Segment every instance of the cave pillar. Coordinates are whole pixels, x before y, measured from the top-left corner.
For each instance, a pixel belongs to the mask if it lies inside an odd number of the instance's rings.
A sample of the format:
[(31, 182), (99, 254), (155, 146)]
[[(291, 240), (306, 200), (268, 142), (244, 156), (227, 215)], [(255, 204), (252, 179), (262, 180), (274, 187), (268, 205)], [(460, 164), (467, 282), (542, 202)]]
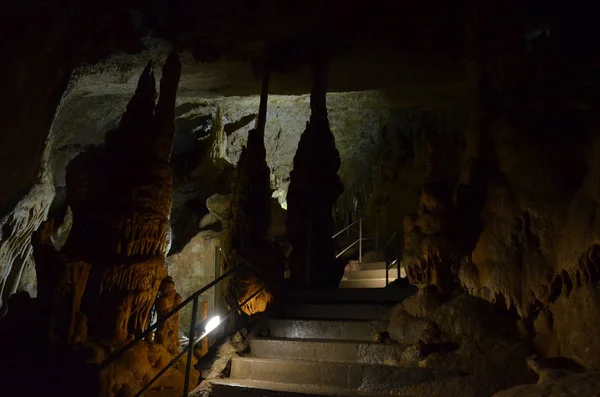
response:
[[(118, 129), (107, 133), (105, 149), (93, 148), (75, 158), (67, 168), (67, 200), (73, 213), (73, 226), (67, 241), (60, 251), (55, 250), (49, 237), (52, 233), (52, 223), (44, 223), (33, 240), (43, 316), (50, 329), (50, 344), (60, 340), (69, 343), (88, 340), (100, 341), (104, 344), (122, 344), (149, 327), (151, 311), (156, 302), (161, 316), (181, 300), (167, 276), (165, 261), (170, 242), (170, 230), (169, 219), (171, 210), (172, 182), (170, 163), (174, 131), (173, 127), (175, 99), (180, 73), (180, 62), (174, 50), (166, 61), (161, 82), (161, 95), (157, 104), (154, 78), (151, 63), (147, 66), (140, 78), (136, 92), (129, 104)], [(172, 354), (178, 347), (176, 323), (167, 330), (161, 330), (159, 339)], [(161, 298), (156, 301), (160, 290)]]
[(246, 270), (236, 273), (228, 283), (226, 298), (230, 307), (234, 307), (244, 301), (266, 284), (267, 288), (241, 309), (249, 315), (265, 310), (272, 297), (272, 292), (282, 271), (281, 261), (268, 238), (271, 214), (271, 203), (270, 170), (266, 162), (265, 134), (268, 94), (268, 85), (270, 77), (269, 65), (267, 64), (263, 73), (259, 112), (255, 128), (249, 130), (247, 144), (243, 149), (234, 174), (231, 197), (231, 218), (227, 223), (223, 244), (230, 267), (244, 263), (251, 266), (253, 271)]
[(323, 55), (316, 50), (313, 59), (313, 87), (310, 98), (311, 114), (310, 119), (302, 135), (294, 158), (287, 197), (288, 209), (288, 234), (293, 246), (290, 261), (293, 282), (297, 286), (320, 287), (337, 287), (343, 274), (343, 268), (336, 264), (333, 236), (334, 224), (332, 213), (336, 202), (343, 189), (343, 185), (338, 174), (340, 163), (340, 156), (335, 144), (335, 139), (330, 129), (326, 104), (326, 75)]

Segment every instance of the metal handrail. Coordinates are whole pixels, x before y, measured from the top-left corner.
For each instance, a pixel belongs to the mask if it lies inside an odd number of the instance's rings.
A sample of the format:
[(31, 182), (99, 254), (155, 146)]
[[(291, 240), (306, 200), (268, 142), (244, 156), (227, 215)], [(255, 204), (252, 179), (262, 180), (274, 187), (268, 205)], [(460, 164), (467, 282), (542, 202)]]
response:
[[(400, 279), (400, 268), (401, 264), (400, 257), (400, 250), (398, 242), (398, 230), (396, 230), (386, 242), (384, 248), (386, 255), (386, 287), (389, 283), (389, 270), (396, 265), (397, 269), (397, 279)], [(396, 245), (396, 258), (388, 262), (387, 255), (387, 248), (393, 240)]]
[[(188, 352), (193, 351), (193, 346), (198, 342), (205, 338), (209, 333), (207, 332), (200, 336), (200, 338), (196, 339), (194, 330), (194, 335), (190, 334), (191, 338), (188, 342), (188, 346), (184, 349), (174, 358), (156, 375), (134, 396), (139, 397), (145, 392), (171, 367), (187, 352), (188, 354), (188, 360), (186, 363), (186, 371), (184, 383), (184, 390), (183, 397), (187, 397), (189, 393), (189, 379), (191, 367), (191, 356)], [(265, 285), (256, 291), (241, 304), (236, 304), (236, 308), (228, 311), (224, 319), (220, 321), (217, 327), (221, 325), (233, 312), (239, 310), (265, 289)], [(196, 311), (193, 311), (192, 316), (195, 317)]]
[(338, 258), (346, 252), (351, 248), (358, 243), (359, 243), (360, 239), (357, 239), (343, 250), (339, 253), (336, 255), (336, 259)]
[[(186, 365), (186, 371), (185, 375), (183, 397), (187, 397), (189, 390), (189, 379), (191, 368), (191, 362), (194, 345), (208, 335), (207, 331), (198, 339), (196, 339), (196, 318), (198, 307), (198, 300), (201, 294), (214, 287), (226, 278), (244, 268), (255, 272), (255, 270), (243, 263), (237, 265), (191, 295), (145, 330), (137, 336), (130, 342), (109, 357), (105, 362), (100, 365), (100, 371), (105, 370), (108, 366), (112, 364), (137, 344), (147, 337), (160, 326), (186, 306), (189, 302), (193, 301), (192, 316), (187, 347), (178, 354), (160, 371), (135, 394), (135, 397), (139, 397), (145, 392), (170, 368), (186, 353), (188, 354)], [(236, 304), (237, 307), (228, 311), (224, 319), (220, 321), (216, 328), (222, 324), (233, 312), (241, 308), (266, 288), (264, 286), (255, 292), (241, 304)], [(226, 261), (225, 257), (222, 258)]]
[(191, 301), (199, 297), (200, 295), (208, 290), (230, 275), (238, 271), (244, 266), (238, 265), (196, 292), (182, 302), (164, 316), (159, 319), (152, 325), (125, 346), (109, 357), (109, 359), (102, 364), (101, 369), (104, 369), (115, 361), (132, 348), (133, 346), (141, 341), (183, 308)]
[(375, 218), (376, 224), (376, 233), (375, 237), (363, 237), (363, 220), (367, 220), (371, 218), (361, 217), (352, 223), (336, 233), (331, 238), (334, 239), (353, 226), (358, 223), (359, 225), (359, 235), (358, 239), (353, 242), (336, 255), (336, 259), (338, 258), (346, 252), (352, 247), (358, 243), (359, 245), (359, 263), (362, 263), (362, 241), (374, 240), (376, 249), (378, 248), (379, 236), (379, 220)]
[(392, 242), (395, 237), (397, 236), (398, 232), (399, 231), (395, 231), (387, 241), (386, 240), (385, 247), (387, 247), (388, 246), (390, 242)]
[(332, 236), (332, 240), (333, 239), (340, 235), (344, 232), (349, 229), (356, 224), (362, 220), (364, 218), (359, 218), (359, 219), (355, 221), (338, 232)]

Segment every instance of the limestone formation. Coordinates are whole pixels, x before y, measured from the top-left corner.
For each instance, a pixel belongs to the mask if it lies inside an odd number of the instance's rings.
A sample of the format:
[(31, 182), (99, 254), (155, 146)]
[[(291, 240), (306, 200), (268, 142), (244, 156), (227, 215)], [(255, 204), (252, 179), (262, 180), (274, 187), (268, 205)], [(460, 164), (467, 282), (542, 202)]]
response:
[(33, 240), (34, 255), (39, 286), (37, 299), (39, 303), (43, 327), (48, 330), (46, 342), (51, 346), (56, 345), (63, 349), (70, 344), (85, 341), (87, 337), (87, 317), (82, 311), (81, 304), (90, 271), (91, 265), (83, 261), (70, 259), (66, 255), (58, 253), (55, 249), (51, 240), (53, 232), (53, 222), (43, 222), (40, 228), (34, 235)]
[[(150, 326), (151, 309), (155, 306), (158, 317), (162, 317), (181, 302), (171, 279), (167, 277), (165, 259), (169, 245), (172, 180), (169, 164), (172, 147), (175, 97), (180, 74), (180, 65), (177, 52), (173, 51), (166, 61), (161, 82), (161, 95), (157, 104), (151, 63), (147, 66), (140, 78), (137, 91), (129, 104), (118, 129), (107, 134), (105, 149), (96, 148), (75, 158), (67, 170), (67, 200), (73, 215), (72, 230), (64, 246), (58, 251), (51, 240), (54, 233), (52, 221), (42, 223), (32, 241), (39, 287), (37, 308), (40, 326), (36, 327), (49, 354), (47, 358), (50, 365), (56, 360), (62, 360), (69, 366), (81, 366), (82, 375), (74, 382), (60, 385), (68, 395), (92, 388), (100, 395), (112, 396), (134, 394), (166, 365), (179, 350), (178, 316), (173, 316), (157, 330), (155, 341), (148, 340), (136, 346), (100, 371), (82, 363), (104, 366), (110, 354)], [(158, 385), (182, 383), (184, 366), (180, 362), (158, 381)], [(54, 382), (61, 383), (64, 379), (58, 375)]]
[(461, 241), (461, 225), (454, 208), (448, 186), (439, 180), (440, 172), (437, 166), (437, 154), (432, 145), (430, 149), (426, 181), (422, 188), (418, 215), (406, 218), (404, 224), (404, 244), (403, 263), (411, 283), (422, 286), (434, 285), (445, 291), (452, 289), (462, 252)]
[[(159, 326), (155, 335), (155, 342), (164, 346), (172, 355), (176, 355), (179, 351), (179, 313), (176, 313)], [(160, 295), (156, 301), (156, 310), (158, 321), (162, 318), (182, 302), (182, 298), (176, 291), (175, 284), (171, 278), (167, 277), (162, 282), (160, 288)]]
[(291, 256), (291, 277), (295, 285), (315, 287), (337, 287), (343, 274), (343, 267), (336, 264), (332, 237), (334, 232), (332, 214), (334, 206), (343, 189), (343, 185), (337, 173), (340, 166), (340, 157), (329, 124), (326, 102), (326, 81), (323, 54), (318, 54), (319, 50), (316, 50), (313, 61), (313, 86), (311, 96), (311, 116), (301, 137), (294, 160), (294, 168), (290, 174), (290, 184), (287, 196), (288, 214), (288, 233), (293, 249)]
[[(146, 328), (155, 307), (161, 317), (180, 300), (165, 270), (165, 256), (171, 247), (177, 274), (198, 277), (184, 287), (187, 294), (207, 283), (211, 273), (187, 271), (214, 246), (196, 254), (201, 228), (232, 230), (230, 263), (248, 262), (263, 275), (242, 275), (230, 307), (251, 295), (268, 277), (281, 274), (280, 257), (267, 231), (270, 192), (289, 213), (287, 229), (270, 233), (293, 243), (288, 274), (298, 287), (336, 287), (343, 269), (334, 263), (332, 212), (347, 210), (358, 195), (369, 215), (379, 217), (386, 238), (403, 226), (403, 266), (421, 294), (394, 310), (389, 334), (408, 345), (400, 360), (407, 365), (459, 368), (470, 375), (452, 384), (454, 395), (487, 395), (533, 376), (522, 356), (534, 351), (544, 359), (563, 356), (588, 369), (584, 372), (560, 372), (530, 360), (541, 381), (519, 389), (523, 395), (597, 394), (600, 363), (600, 204), (599, 53), (596, 14), (577, 4), (491, 0), (401, 2), (389, 0), (378, 2), (219, 2), (110, 2), (8, 1), (0, 15), (4, 54), (10, 54), (0, 69), (0, 311), (1, 395), (70, 394), (64, 387), (89, 376), (102, 383), (107, 395), (131, 395), (177, 351), (175, 317), (97, 380), (95, 366)], [(278, 44), (277, 61), (287, 67), (271, 75), (268, 126), (263, 115), (252, 130), (260, 106), (253, 68), (272, 43)], [(317, 70), (309, 107), (305, 65), (315, 41), (305, 39), (321, 24), (330, 32), (328, 96), (322, 71)], [(175, 103), (179, 66), (173, 56), (166, 62), (158, 105), (149, 59), (162, 64), (172, 46), (165, 39), (182, 47), (183, 76), (179, 99)], [(58, 221), (69, 206), (72, 216), (71, 232), (51, 232)], [(265, 309), (263, 297), (241, 309), (249, 314)], [(459, 344), (458, 350), (425, 353), (443, 343)], [(421, 395), (441, 395), (451, 389), (422, 387)], [(16, 373), (23, 377), (13, 390), (4, 391)], [(180, 364), (165, 377), (181, 378)], [(62, 379), (53, 368), (64, 363)], [(237, 163), (237, 182), (229, 189)]]
[[(179, 76), (179, 61), (172, 55), (166, 62), (161, 87), (161, 96), (155, 109), (156, 95), (151, 65), (149, 64), (142, 75), (135, 95), (129, 104), (118, 129), (107, 134), (105, 152), (96, 151), (79, 158), (69, 167), (67, 175), (70, 203), (73, 213), (73, 230), (63, 249), (67, 253), (78, 256), (92, 264), (84, 306), (91, 315), (89, 321), (91, 335), (114, 341), (125, 341), (131, 334), (142, 332), (149, 324), (149, 314), (158, 293), (159, 286), (166, 276), (164, 261), (168, 246), (172, 183), (169, 164), (173, 135), (172, 123), (175, 92)], [(137, 156), (130, 155), (132, 148), (137, 148)]]
[(236, 273), (228, 284), (226, 296), (230, 307), (237, 309), (237, 306), (249, 299), (265, 285), (269, 287), (239, 309), (249, 315), (264, 311), (271, 300), (271, 295), (282, 272), (282, 266), (278, 266), (279, 261), (271, 243), (267, 239), (270, 225), (271, 203), (270, 170), (267, 164), (264, 137), (267, 113), (269, 71), (267, 67), (263, 77), (260, 106), (255, 129), (249, 131), (247, 145), (242, 151), (234, 176), (232, 186), (231, 219), (227, 224), (223, 245), (230, 266), (243, 264), (251, 267), (255, 272), (245, 271)]
[(495, 313), (491, 304), (481, 299), (472, 297), (464, 293), (456, 295), (448, 300), (440, 300), (436, 289), (431, 291), (422, 290), (391, 309), (388, 331), (391, 338), (407, 346), (397, 358), (398, 365), (402, 366), (462, 371), (465, 375), (455, 382), (450, 382), (441, 387), (434, 385), (427, 391), (421, 390), (419, 395), (444, 396), (487, 396), (517, 384), (531, 382), (535, 379), (535, 375), (527, 370), (525, 360), (530, 351), (526, 343), (519, 339), (514, 326), (509, 318)]
[(263, 78), (263, 88), (256, 128), (249, 131), (247, 145), (242, 151), (236, 169), (232, 186), (232, 217), (229, 227), (230, 238), (229, 249), (244, 257), (267, 237), (270, 221), (271, 202), (270, 171), (266, 163), (266, 153), (264, 139), (267, 106), (269, 73), (268, 70)]
[(537, 384), (520, 385), (504, 391), (494, 394), (494, 397), (538, 397), (547, 396), (576, 397), (597, 397), (600, 384), (600, 372), (596, 371), (585, 371), (568, 368), (563, 368), (559, 367), (555, 368), (540, 366), (540, 358), (534, 359), (529, 359), (528, 363), (533, 370), (541, 376)]
[[(9, 296), (17, 291), (24, 272), (28, 267), (34, 267), (31, 240), (31, 236), (47, 216), (49, 207), (54, 193), (54, 186), (45, 163), (38, 182), (12, 211), (0, 219), (0, 307), (4, 305)], [(49, 153), (45, 153), (43, 158), (47, 159)], [(27, 286), (28, 290), (35, 286)]]

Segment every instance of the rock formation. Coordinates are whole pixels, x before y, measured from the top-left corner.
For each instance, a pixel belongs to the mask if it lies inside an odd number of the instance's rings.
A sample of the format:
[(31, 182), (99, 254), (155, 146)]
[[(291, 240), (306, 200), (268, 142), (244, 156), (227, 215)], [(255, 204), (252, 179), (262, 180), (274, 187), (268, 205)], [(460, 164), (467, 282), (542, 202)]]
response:
[(411, 283), (421, 286), (433, 285), (444, 291), (452, 290), (455, 281), (460, 259), (462, 255), (461, 238), (461, 224), (456, 212), (448, 186), (440, 179), (440, 171), (437, 166), (437, 151), (431, 145), (429, 156), (426, 179), (421, 191), (419, 211), (417, 215), (405, 218), (404, 227), (404, 242), (403, 264)]
[[(164, 346), (171, 355), (176, 355), (179, 351), (179, 313), (176, 313), (159, 326), (155, 334), (155, 342)], [(182, 302), (182, 297), (176, 292), (175, 285), (171, 277), (166, 277), (162, 282), (159, 290), (160, 294), (155, 303), (157, 317), (159, 320), (164, 317), (172, 310)]]
[(535, 380), (535, 375), (527, 370), (525, 359), (530, 352), (528, 344), (519, 337), (513, 318), (495, 313), (491, 304), (465, 293), (456, 294), (445, 301), (440, 300), (437, 291), (422, 290), (393, 308), (389, 317), (388, 332), (391, 338), (405, 346), (404, 351), (397, 357), (397, 364), (403, 367), (413, 367), (462, 371), (464, 376), (452, 381), (428, 384), (426, 390), (410, 390), (414, 395), (443, 396), (486, 396), (519, 383), (526, 383)]
[(313, 287), (337, 287), (343, 273), (343, 266), (337, 266), (335, 261), (334, 244), (332, 237), (334, 232), (332, 213), (335, 204), (344, 187), (337, 173), (340, 166), (340, 156), (335, 144), (335, 139), (330, 131), (326, 103), (326, 79), (323, 55), (316, 49), (313, 61), (313, 86), (311, 96), (311, 116), (301, 137), (294, 160), (294, 168), (290, 174), (290, 184), (287, 196), (288, 212), (288, 233), (293, 249), (291, 256), (291, 276), (295, 284)]
[[(445, 210), (436, 212), (420, 211), (419, 216), (407, 220), (406, 252), (405, 261), (410, 279), (422, 285), (437, 285), (440, 278), (458, 280), (467, 293), (495, 304), (497, 310), (504, 310), (520, 317), (520, 328), (541, 355), (548, 357), (563, 356), (589, 369), (599, 369), (600, 334), (596, 326), (588, 326), (600, 318), (598, 281), (600, 277), (597, 248), (598, 155), (598, 120), (589, 114), (599, 103), (588, 94), (591, 87), (596, 87), (593, 69), (598, 66), (596, 49), (580, 47), (575, 49), (565, 45), (573, 35), (571, 15), (565, 15), (553, 21), (522, 16), (521, 10), (497, 1), (491, 8), (474, 1), (469, 13), (468, 51), (478, 84), (478, 102), (468, 136), (463, 175), (455, 197), (441, 201), (421, 199)], [(434, 226), (431, 233), (414, 234), (425, 219)], [(434, 266), (444, 262), (443, 258), (451, 258), (452, 266)], [(439, 277), (438, 272), (452, 267), (456, 270)], [(465, 227), (455, 224), (456, 216)], [(443, 225), (454, 225), (445, 231)]]
[(75, 159), (69, 166), (67, 172), (68, 198), (73, 214), (73, 225), (70, 236), (62, 250), (68, 256), (75, 256), (92, 265), (84, 303), (86, 312), (90, 314), (89, 327), (91, 335), (116, 342), (126, 340), (129, 335), (142, 332), (149, 324), (149, 315), (161, 283), (167, 277), (164, 261), (169, 245), (169, 219), (171, 207), (171, 173), (169, 165), (173, 135), (173, 112), (180, 68), (177, 56), (172, 54), (166, 62), (161, 87), (161, 96), (157, 106), (152, 68), (149, 64), (140, 78), (136, 93), (129, 104), (118, 129), (107, 134), (105, 151), (89, 152)]
[(536, 385), (522, 385), (497, 393), (492, 397), (538, 397), (552, 395), (558, 395), (566, 397), (592, 397), (598, 395), (598, 387), (600, 380), (600, 372), (596, 371), (585, 371), (575, 364), (565, 359), (560, 358), (554, 359), (545, 359), (535, 355), (527, 358), (528, 365), (532, 371), (539, 375), (539, 379)]
[(232, 216), (229, 228), (230, 237), (229, 248), (233, 259), (236, 254), (246, 258), (252, 251), (256, 250), (256, 245), (261, 244), (267, 237), (270, 221), (271, 202), (270, 171), (267, 165), (264, 137), (267, 113), (269, 71), (267, 70), (264, 77), (259, 111), (256, 128), (249, 131), (247, 145), (243, 148), (236, 169), (232, 186)]
[[(587, 369), (600, 370), (600, 260), (598, 212), (600, 171), (598, 120), (600, 53), (594, 14), (577, 5), (556, 6), (552, 2), (446, 1), (354, 3), (348, 2), (213, 2), (109, 2), (90, 0), (83, 5), (67, 2), (8, 2), (1, 15), (2, 52), (12, 56), (0, 66), (0, 126), (0, 304), (3, 308), (0, 330), (4, 360), (27, 376), (19, 388), (35, 387), (28, 362), (50, 367), (70, 355), (85, 357), (63, 371), (66, 383), (86, 374), (80, 361), (99, 363), (148, 325), (152, 304), (161, 316), (180, 300), (163, 267), (174, 228), (173, 256), (185, 251), (182, 262), (195, 254), (199, 230), (236, 218), (233, 242), (240, 256), (266, 274), (278, 274), (278, 263), (253, 252), (266, 252), (269, 182), (282, 207), (289, 207), (288, 233), (293, 244), (291, 276), (298, 286), (336, 286), (343, 269), (334, 267), (331, 213), (341, 192), (340, 178), (349, 187), (338, 202), (349, 203), (356, 194), (364, 197), (369, 214), (385, 218), (384, 235), (391, 235), (405, 221), (403, 264), (422, 295), (436, 291), (437, 308), (420, 315), (403, 306), (393, 337), (412, 345), (401, 360), (442, 366), (443, 355), (423, 353), (443, 343), (459, 344), (448, 360), (477, 374), (476, 362), (488, 372), (519, 361), (506, 371), (526, 371), (513, 336), (504, 339), (467, 315), (496, 316), (543, 357), (567, 357)], [(175, 317), (152, 338), (139, 345), (126, 360), (110, 368), (103, 387), (111, 393), (130, 394), (176, 351)], [(268, 127), (263, 118), (250, 134), (259, 99), (249, 59), (258, 59), (272, 41), (282, 44), (287, 71), (271, 75)], [(338, 41), (329, 69), (327, 105), (322, 62), (316, 61), (310, 120), (300, 140), (308, 115), (304, 67), (313, 42), (304, 38), (325, 20)], [(175, 61), (168, 61), (158, 106), (150, 70), (144, 71), (136, 94), (121, 122), (122, 108), (129, 102), (148, 59), (162, 60), (171, 47), (164, 39), (181, 44), (185, 86), (175, 108)], [(526, 388), (542, 395), (596, 380), (580, 372)], [(215, 216), (216, 198), (228, 196), (234, 168), (240, 157), (233, 209), (222, 199), (222, 216)], [(68, 204), (72, 215), (72, 230), (64, 246), (57, 229)], [(263, 280), (247, 277), (234, 303), (250, 295)], [(176, 163), (168, 167), (174, 128), (179, 138)], [(35, 370), (40, 384), (49, 386), (54, 372)], [(476, 349), (493, 352), (491, 363), (484, 363)], [(265, 302), (253, 302), (247, 311), (263, 310)], [(0, 375), (10, 378), (19, 371), (0, 368)], [(426, 156), (438, 163), (428, 171), (424, 165)], [(474, 338), (471, 342), (451, 329), (451, 325)], [(511, 386), (503, 379), (488, 389)], [(422, 121), (441, 114), (437, 125)], [(186, 274), (189, 262), (173, 274)], [(127, 367), (141, 362), (134, 375)], [(470, 378), (496, 382), (490, 376)]]
[[(118, 129), (107, 134), (105, 148), (92, 149), (74, 159), (67, 169), (67, 200), (73, 214), (72, 230), (66, 243), (59, 252), (53, 245), (53, 221), (44, 222), (35, 234), (32, 241), (38, 281), (37, 318), (44, 346), (48, 347), (47, 364), (69, 357), (65, 363), (77, 366), (78, 361), (103, 366), (111, 351), (122, 346), (149, 326), (153, 305), (160, 318), (182, 301), (166, 273), (165, 259), (169, 245), (171, 200), (172, 188), (170, 162), (174, 130), (173, 125), (175, 98), (181, 69), (177, 51), (172, 51), (164, 66), (159, 101), (155, 105), (156, 93), (152, 65), (148, 64), (138, 83), (138, 89), (129, 104)], [(174, 316), (159, 328), (154, 343), (149, 340), (136, 346), (100, 373), (92, 367), (83, 366), (88, 373), (70, 385), (60, 384), (66, 394), (82, 392), (78, 387), (89, 388), (96, 384), (99, 395), (133, 395), (179, 351), (178, 317)], [(159, 383), (182, 381), (182, 363), (162, 377)], [(58, 375), (54, 381), (60, 383), (62, 378)]]
[(267, 114), (268, 86), (270, 73), (269, 66), (266, 66), (262, 80), (261, 98), (256, 127), (248, 132), (247, 146), (242, 150), (232, 183), (231, 218), (227, 223), (223, 245), (230, 266), (241, 265), (249, 265), (254, 271), (245, 270), (234, 275), (228, 285), (226, 297), (231, 308), (235, 308), (261, 289), (266, 282), (270, 287), (263, 291), (240, 309), (249, 315), (264, 311), (271, 300), (271, 293), (276, 287), (276, 282), (283, 272), (283, 267), (271, 242), (267, 239), (270, 225), (271, 207), (270, 170), (266, 162), (266, 154), (264, 138)]

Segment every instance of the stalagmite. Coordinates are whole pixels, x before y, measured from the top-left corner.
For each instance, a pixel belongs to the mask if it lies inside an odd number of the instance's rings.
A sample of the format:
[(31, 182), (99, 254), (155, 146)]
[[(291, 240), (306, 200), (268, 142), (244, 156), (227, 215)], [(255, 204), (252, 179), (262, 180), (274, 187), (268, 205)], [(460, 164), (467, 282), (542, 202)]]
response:
[[(57, 251), (52, 244), (53, 224), (44, 222), (32, 240), (39, 284), (41, 324), (48, 331), (44, 338), (50, 347), (50, 355), (70, 349), (71, 343), (82, 342), (91, 347), (114, 350), (145, 330), (149, 326), (152, 307), (157, 304), (158, 315), (163, 316), (182, 300), (176, 293), (172, 280), (168, 279), (165, 261), (170, 225), (172, 178), (169, 164), (173, 143), (175, 98), (181, 68), (177, 54), (174, 50), (164, 65), (159, 103), (155, 105), (156, 93), (151, 63), (143, 71), (135, 94), (129, 103), (118, 130), (109, 132), (106, 137), (106, 149), (95, 148), (76, 157), (67, 168), (67, 200), (73, 215), (72, 231), (61, 250)], [(105, 390), (97, 391), (104, 396), (122, 395), (118, 388), (138, 387), (150, 378), (126, 354), (106, 371), (125, 371), (130, 378), (130, 385), (122, 385), (118, 377), (106, 378)], [(175, 315), (159, 330), (156, 344), (136, 348), (135, 355), (148, 354), (157, 349), (163, 349), (166, 356), (176, 354), (178, 350), (178, 321)], [(94, 359), (101, 365), (103, 360), (101, 354)], [(131, 155), (131, 147), (136, 147), (136, 156)], [(154, 374), (163, 369), (151, 367)]]
[(234, 176), (232, 187), (231, 219), (227, 223), (223, 245), (230, 265), (248, 264), (255, 272), (244, 271), (233, 276), (227, 287), (226, 298), (231, 308), (235, 308), (254, 292), (266, 285), (266, 290), (242, 307), (242, 311), (250, 315), (265, 310), (271, 298), (281, 272), (280, 260), (267, 235), (269, 229), (271, 214), (271, 199), (270, 170), (266, 161), (265, 138), (264, 139), (267, 114), (268, 86), (270, 75), (270, 65), (266, 64), (263, 74), (259, 112), (255, 128), (249, 131), (247, 145), (242, 151)]

